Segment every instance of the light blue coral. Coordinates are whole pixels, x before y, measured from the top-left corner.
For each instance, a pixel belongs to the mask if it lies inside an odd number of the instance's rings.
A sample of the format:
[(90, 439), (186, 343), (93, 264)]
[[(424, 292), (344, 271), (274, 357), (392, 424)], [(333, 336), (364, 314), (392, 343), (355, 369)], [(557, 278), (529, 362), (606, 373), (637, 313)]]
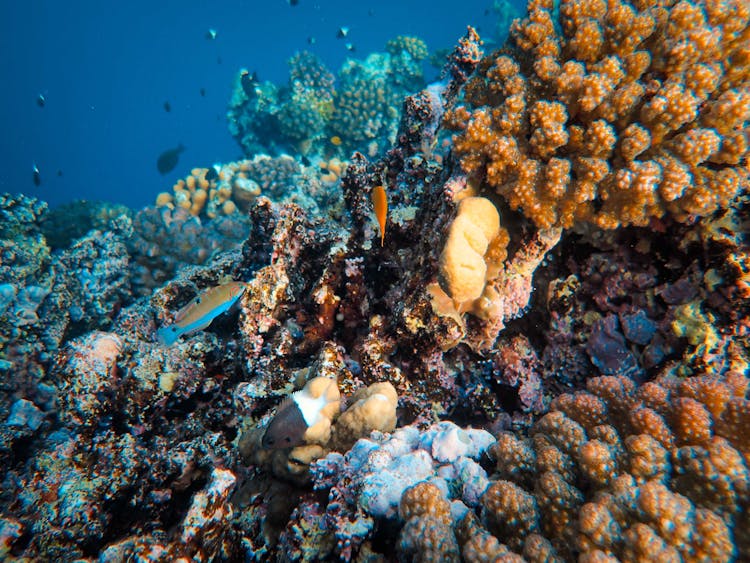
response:
[(451, 422), (440, 422), (421, 432), (414, 425), (401, 428), (389, 436), (374, 433), (371, 439), (360, 439), (347, 454), (332, 453), (314, 464), (312, 472), (316, 489), (337, 485), (340, 475), (345, 475), (352, 480), (349, 490), (356, 491), (357, 509), (375, 518), (397, 518), (400, 499), (406, 489), (420, 482), (428, 480), (440, 488), (447, 498), (458, 502), (451, 510), (459, 515), (464, 513), (466, 506), (477, 506), (480, 498), (489, 483), (487, 474), (477, 461), (495, 441), (490, 433), (481, 429), (461, 428)]

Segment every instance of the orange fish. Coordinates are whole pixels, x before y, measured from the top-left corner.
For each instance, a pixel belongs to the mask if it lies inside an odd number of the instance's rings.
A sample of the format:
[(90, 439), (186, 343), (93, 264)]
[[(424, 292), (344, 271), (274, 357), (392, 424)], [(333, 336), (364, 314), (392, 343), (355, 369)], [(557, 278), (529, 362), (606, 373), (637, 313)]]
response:
[(160, 328), (157, 332), (157, 336), (160, 342), (165, 345), (171, 345), (181, 336), (202, 330), (208, 326), (214, 318), (230, 309), (234, 305), (244, 292), (247, 286), (245, 282), (232, 281), (207, 289), (193, 299), (176, 313), (174, 324)]
[(375, 214), (380, 228), (381, 236), (381, 246), (383, 246), (385, 233), (388, 210), (388, 204), (386, 191), (382, 185), (378, 185), (373, 188), (371, 193), (371, 197)]
[(340, 137), (336, 135), (335, 135), (330, 138), (330, 142), (334, 145), (336, 146), (340, 146), (342, 143), (342, 141)]

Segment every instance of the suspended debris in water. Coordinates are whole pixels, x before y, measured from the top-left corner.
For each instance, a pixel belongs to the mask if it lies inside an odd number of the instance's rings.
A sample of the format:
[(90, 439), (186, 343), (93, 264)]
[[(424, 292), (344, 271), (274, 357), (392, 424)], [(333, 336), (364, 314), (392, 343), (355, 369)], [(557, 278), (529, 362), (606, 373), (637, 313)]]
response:
[(163, 175), (168, 173), (174, 169), (178, 163), (179, 159), (179, 154), (185, 150), (185, 148), (181, 143), (175, 148), (169, 149), (160, 154), (157, 160), (157, 170)]

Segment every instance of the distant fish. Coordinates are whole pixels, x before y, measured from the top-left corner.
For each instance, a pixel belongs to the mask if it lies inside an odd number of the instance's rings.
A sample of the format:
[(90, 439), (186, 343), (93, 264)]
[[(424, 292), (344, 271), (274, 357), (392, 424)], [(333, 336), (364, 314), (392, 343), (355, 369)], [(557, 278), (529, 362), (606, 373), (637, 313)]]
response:
[(58, 177), (62, 177), (63, 175), (63, 171), (60, 169), (57, 170), (57, 175)]
[(333, 135), (335, 136), (330, 137), (330, 142), (335, 146), (341, 146), (342, 142), (342, 139), (337, 135)]
[(206, 96), (206, 92), (205, 88), (200, 88), (200, 94), (203, 98), (204, 97)]
[(381, 236), (381, 246), (383, 246), (386, 229), (387, 216), (388, 212), (388, 204), (386, 191), (382, 185), (379, 185), (374, 187), (371, 193), (371, 197), (375, 214), (380, 228)]
[(292, 6), (297, 6), (299, 4), (299, 0), (288, 0), (289, 5)]
[(185, 148), (181, 143), (175, 148), (166, 150), (160, 154), (157, 160), (157, 169), (162, 174), (167, 174), (175, 168), (179, 161), (179, 154), (185, 150)]
[(356, 51), (356, 47), (351, 43), (346, 43), (345, 45), (346, 49), (352, 52)]
[(39, 94), (36, 101), (37, 105), (41, 108), (45, 107), (46, 101), (45, 97), (43, 94)]
[(336, 35), (336, 37), (340, 39), (343, 38), (347, 37), (349, 32), (349, 28), (347, 27), (340, 27)]
[(221, 65), (223, 62), (222, 58), (219, 55), (217, 58), (217, 64)]
[(241, 72), (241, 85), (244, 92), (248, 98), (253, 98), (257, 96), (256, 86), (258, 82), (257, 75), (255, 71), (251, 74), (245, 68)]
[(217, 35), (217, 31), (213, 29), (209, 29), (205, 34), (205, 38), (208, 40), (213, 40), (215, 39)]
[(35, 186), (39, 187), (41, 184), (41, 177), (39, 169), (35, 163), (33, 166), (33, 182)]
[(247, 286), (245, 282), (231, 281), (206, 290), (202, 292), (176, 313), (174, 324), (162, 327), (157, 332), (157, 337), (162, 344), (168, 346), (173, 344), (180, 336), (187, 335), (203, 330), (218, 316), (227, 311), (237, 302), (244, 292)]
[(308, 436), (307, 431), (316, 425), (325, 424), (338, 414), (340, 399), (340, 393), (335, 379), (319, 376), (309, 381), (302, 390), (292, 393), (291, 397), (284, 400), (279, 406), (275, 415), (269, 424), (262, 438), (262, 446), (267, 449), (291, 448), (305, 443)]
[(210, 181), (208, 182), (218, 179), (219, 175), (215, 167), (211, 165), (208, 169), (205, 176), (205, 180)]
[(316, 43), (316, 38), (313, 36), (308, 36), (307, 41), (308, 44), (313, 45)]
[(163, 105), (165, 111), (169, 113), (170, 111), (171, 113), (171, 104), (168, 102), (170, 101), (165, 101)]

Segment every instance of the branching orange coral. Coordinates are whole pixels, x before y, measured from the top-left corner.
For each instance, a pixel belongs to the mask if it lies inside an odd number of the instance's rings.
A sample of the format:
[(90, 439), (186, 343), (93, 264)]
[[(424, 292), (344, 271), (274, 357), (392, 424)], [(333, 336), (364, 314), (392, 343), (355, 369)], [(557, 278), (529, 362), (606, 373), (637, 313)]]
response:
[(446, 125), (460, 131), (454, 138), (454, 148), (464, 171), (484, 181), (540, 227), (569, 227), (578, 222), (589, 222), (608, 229), (623, 225), (647, 225), (652, 218), (670, 214), (682, 222), (724, 207), (750, 184), (747, 163), (750, 146), (750, 5), (744, 0), (705, 0), (669, 2), (645, 0), (632, 4), (617, 0), (561, 0), (558, 27), (554, 22), (552, 1), (530, 1), (527, 19), (515, 21), (511, 31), (514, 47), (487, 57), (465, 90), (465, 103), (446, 113)]
[[(534, 424), (527, 439), (507, 432), (500, 434), (490, 452), (497, 462), (495, 477), (482, 499), (482, 526), (476, 522), (461, 523), (489, 551), (503, 545), (528, 557), (546, 540), (546, 556), (587, 561), (654, 561), (658, 560), (727, 561), (745, 557), (750, 547), (743, 526), (750, 502), (747, 440), (736, 425), (750, 412), (745, 394), (747, 378), (735, 372), (718, 376), (697, 376), (683, 381), (665, 377), (637, 388), (625, 377), (599, 377), (588, 380), (588, 391), (562, 395), (553, 401), (550, 412)], [(495, 540), (486, 536), (486, 530), (495, 535)], [(459, 540), (465, 535), (459, 526)]]

